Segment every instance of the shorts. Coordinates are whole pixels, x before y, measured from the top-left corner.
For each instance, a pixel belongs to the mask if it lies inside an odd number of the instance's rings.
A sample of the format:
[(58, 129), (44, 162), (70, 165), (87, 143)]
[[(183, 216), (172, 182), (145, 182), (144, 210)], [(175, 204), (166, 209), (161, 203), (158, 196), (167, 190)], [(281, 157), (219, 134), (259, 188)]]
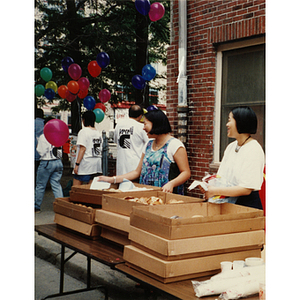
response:
[(89, 183), (91, 179), (92, 181), (94, 177), (100, 176), (100, 174), (83, 175), (80, 175), (74, 174), (74, 179), (76, 179), (80, 181), (85, 183)]

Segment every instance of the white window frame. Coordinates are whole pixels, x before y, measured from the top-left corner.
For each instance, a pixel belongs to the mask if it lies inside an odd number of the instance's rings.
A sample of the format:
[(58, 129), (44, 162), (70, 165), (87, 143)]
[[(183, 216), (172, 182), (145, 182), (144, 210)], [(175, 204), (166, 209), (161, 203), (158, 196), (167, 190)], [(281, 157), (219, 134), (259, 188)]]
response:
[(214, 144), (213, 157), (214, 165), (218, 165), (221, 161), (220, 152), (220, 135), (221, 127), (220, 129), (221, 119), (221, 105), (222, 83), (222, 69), (223, 51), (225, 51), (243, 48), (253, 46), (265, 44), (265, 37), (260, 37), (258, 38), (254, 38), (242, 41), (223, 44), (218, 46), (216, 58), (216, 74), (215, 95), (215, 99), (214, 122), (214, 137), (213, 146)]

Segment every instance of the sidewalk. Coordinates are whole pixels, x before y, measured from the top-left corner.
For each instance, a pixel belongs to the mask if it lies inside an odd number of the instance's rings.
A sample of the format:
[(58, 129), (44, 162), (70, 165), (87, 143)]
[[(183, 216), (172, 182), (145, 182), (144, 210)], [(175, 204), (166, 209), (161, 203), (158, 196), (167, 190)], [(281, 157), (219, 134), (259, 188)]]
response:
[[(58, 293), (59, 287), (60, 245), (42, 236), (39, 236), (35, 231), (35, 291), (36, 299), (40, 299), (50, 294)], [(144, 290), (136, 287), (136, 283), (121, 273), (113, 270), (102, 264), (92, 260), (91, 286), (105, 285), (108, 287), (109, 299), (116, 300), (123, 300), (136, 299), (134, 300), (151, 299), (145, 296)], [(78, 253), (67, 262), (65, 266), (66, 282), (64, 291), (85, 287), (86, 277), (86, 257)], [(41, 206), (41, 212), (35, 214), (35, 225), (45, 224), (54, 222), (54, 213), (53, 208), (54, 196), (50, 187), (47, 187), (43, 202)], [(104, 299), (104, 294), (99, 291), (89, 291), (91, 292), (81, 293), (78, 296), (72, 295), (56, 298), (59, 299)], [(72, 179), (72, 175), (66, 171), (61, 181), (63, 189), (67, 185), (68, 181)], [(66, 248), (66, 257), (74, 252)], [(47, 270), (46, 277), (44, 271)], [(165, 299), (159, 297), (156, 299)]]

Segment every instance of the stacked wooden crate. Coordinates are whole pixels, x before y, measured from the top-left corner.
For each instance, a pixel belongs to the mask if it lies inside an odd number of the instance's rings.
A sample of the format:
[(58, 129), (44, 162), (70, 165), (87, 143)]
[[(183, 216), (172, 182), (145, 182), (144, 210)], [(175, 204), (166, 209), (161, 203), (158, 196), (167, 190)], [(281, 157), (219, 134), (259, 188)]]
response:
[(221, 261), (243, 260), (248, 257), (260, 257), (265, 235), (264, 230), (264, 220), (263, 211), (247, 207), (226, 203), (222, 204), (200, 203), (191, 203), (187, 204), (159, 206), (153, 207), (133, 207), (130, 219), (129, 237), (131, 244), (124, 247), (124, 258), (130, 266), (162, 282), (166, 283), (218, 273)]

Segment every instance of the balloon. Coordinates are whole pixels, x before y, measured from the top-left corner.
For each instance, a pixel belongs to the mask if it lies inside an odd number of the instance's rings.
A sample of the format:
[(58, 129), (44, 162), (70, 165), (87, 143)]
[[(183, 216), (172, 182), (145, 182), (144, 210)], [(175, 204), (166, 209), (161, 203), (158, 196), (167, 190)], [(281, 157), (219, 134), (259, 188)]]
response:
[(156, 21), (160, 19), (164, 16), (165, 10), (164, 6), (160, 3), (158, 2), (154, 2), (156, 3), (151, 4), (149, 13), (149, 17), (151, 21)]
[(144, 88), (145, 86), (145, 80), (142, 76), (138, 75), (136, 75), (132, 77), (132, 82), (133, 86), (137, 89), (141, 89), (140, 90)]
[(70, 57), (66, 56), (68, 57), (63, 58), (63, 60), (61, 62), (63, 70), (67, 73), (68, 73), (68, 69), (70, 65), (74, 63), (74, 60)]
[(101, 102), (104, 103), (109, 101), (111, 97), (111, 94), (109, 90), (105, 89), (104, 89), (100, 91), (98, 95)]
[(66, 92), (66, 99), (68, 102), (72, 102), (76, 99), (77, 95), (73, 94), (68, 90)]
[(49, 121), (48, 121), (44, 127), (44, 133), (45, 137), (50, 144), (56, 147), (60, 147), (66, 143), (69, 137), (69, 130), (67, 124), (61, 120), (57, 119), (53, 119)]
[(135, 6), (138, 12), (145, 16), (149, 13), (150, 8), (150, 4), (149, 0), (135, 0)]
[(103, 121), (105, 115), (103, 111), (104, 110), (99, 109), (101, 108), (97, 108), (93, 110), (93, 111), (96, 116), (96, 123), (99, 123)]
[(98, 64), (101, 68), (103, 68), (107, 67), (107, 66), (110, 62), (110, 58), (107, 53), (103, 52), (102, 52), (98, 54), (96, 60)]
[(74, 80), (78, 80), (81, 77), (82, 71), (81, 67), (78, 64), (74, 63), (70, 65), (68, 69), (68, 73), (70, 77)]
[(148, 64), (144, 66), (142, 70), (142, 76), (146, 81), (150, 81), (151, 80), (155, 77), (156, 73), (155, 67), (154, 69), (150, 64)]
[(68, 90), (67, 86), (66, 85), (62, 85), (60, 86), (59, 86), (57, 91), (58, 91), (59, 96), (64, 99), (66, 98), (66, 93)]
[(56, 83), (52, 81), (48, 81), (45, 86), (46, 89), (50, 88), (54, 90), (55, 94), (57, 91), (57, 84)]
[(155, 110), (159, 110), (158, 109), (155, 105), (151, 105), (147, 107), (147, 112)]
[(88, 65), (88, 70), (90, 74), (92, 77), (96, 77), (100, 75), (102, 69), (101, 68), (98, 64), (97, 61), (91, 61)]
[(35, 86), (35, 93), (37, 97), (39, 97), (43, 95), (45, 91), (45, 87), (41, 84), (39, 84)]
[(87, 108), (89, 110), (93, 110), (96, 103), (95, 99), (91, 96), (87, 96), (86, 98), (85, 96), (83, 103), (85, 108)]
[(50, 88), (49, 88), (45, 90), (44, 94), (47, 99), (52, 100), (54, 98), (55, 94), (54, 90)]
[(90, 84), (90, 83), (88, 79), (89, 78), (83, 77), (81, 77), (78, 81), (80, 91), (81, 90), (87, 90), (89, 88)]
[(77, 81), (73, 80), (71, 81), (69, 81), (67, 86), (69, 91), (73, 94), (77, 94), (79, 90), (79, 85)]
[(102, 110), (103, 110), (104, 114), (106, 110), (106, 109), (105, 105), (102, 103), (96, 103), (94, 107), (94, 109), (98, 108)]
[(40, 74), (41, 78), (47, 82), (51, 80), (52, 76), (52, 72), (49, 68), (45, 67), (40, 70)]
[(88, 94), (88, 90), (79, 90), (78, 94), (77, 95), (80, 99), (84, 99)]

